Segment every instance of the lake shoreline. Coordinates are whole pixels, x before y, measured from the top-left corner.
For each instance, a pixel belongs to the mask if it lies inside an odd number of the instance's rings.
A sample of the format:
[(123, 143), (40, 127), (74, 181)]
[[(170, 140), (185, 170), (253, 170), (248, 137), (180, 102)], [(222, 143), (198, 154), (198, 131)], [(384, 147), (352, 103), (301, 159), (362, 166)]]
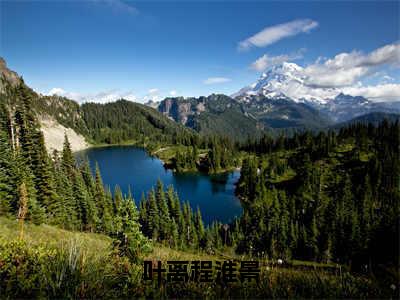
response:
[(165, 168), (174, 172), (174, 173), (181, 174), (199, 173), (208, 175), (229, 173), (236, 171), (241, 171), (241, 167), (234, 167), (222, 169), (214, 172), (205, 172), (196, 168), (197, 169), (184, 169), (177, 172), (175, 168), (170, 167), (169, 161), (175, 156), (169, 156), (166, 158), (162, 158), (159, 153), (166, 150), (176, 145), (165, 145), (153, 150), (148, 149), (145, 145), (141, 145), (134, 141), (127, 141), (127, 142), (112, 144), (100, 143), (102, 144), (90, 144), (89, 142), (87, 147), (73, 152), (76, 153), (95, 148), (118, 147), (129, 147), (133, 146), (145, 150), (148, 155), (155, 158), (159, 159), (163, 164)]
[(189, 201), (193, 207), (199, 206), (206, 218), (208, 224), (215, 220), (226, 222), (242, 215), (242, 208), (240, 199), (236, 195), (236, 185), (241, 175), (236, 168), (226, 172), (210, 173), (200, 172), (196, 170), (182, 173), (174, 172), (170, 169), (165, 169), (163, 161), (156, 156), (152, 155), (145, 149), (136, 145), (108, 145), (105, 147), (91, 147), (88, 152), (82, 151), (76, 154), (78, 159), (83, 159), (87, 158), (93, 171), (96, 163), (98, 164), (102, 175), (104, 184), (112, 189), (117, 185), (120, 187), (123, 193), (127, 193), (130, 188), (135, 200), (140, 201), (142, 193), (146, 195), (155, 185), (158, 180), (161, 180), (166, 188), (171, 185), (178, 191), (180, 199), (184, 201)]

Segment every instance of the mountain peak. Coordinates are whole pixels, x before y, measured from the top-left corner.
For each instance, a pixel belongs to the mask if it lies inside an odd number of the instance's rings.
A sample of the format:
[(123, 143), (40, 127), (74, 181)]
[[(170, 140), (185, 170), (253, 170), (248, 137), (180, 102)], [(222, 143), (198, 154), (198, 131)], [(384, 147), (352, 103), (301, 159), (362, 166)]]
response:
[[(8, 68), (5, 60), (3, 59), (5, 58), (0, 57), (0, 78), (4, 78), (8, 83), (14, 86), (21, 82), (21, 79), (16, 72), (13, 71)], [(0, 91), (3, 87), (2, 86), (3, 84), (0, 80)]]
[(283, 62), (280, 66), (281, 69), (291, 71), (301, 71), (303, 68), (295, 63), (285, 62)]
[(258, 81), (242, 89), (238, 93), (231, 95), (234, 97), (242, 99), (240, 100), (245, 100), (244, 98), (255, 95), (260, 95), (264, 96), (268, 98), (290, 98), (294, 100), (294, 101), (298, 101), (299, 97), (295, 97), (289, 93), (286, 87), (290, 87), (302, 85), (304, 80), (303, 76), (301, 75), (302, 67), (294, 63), (284, 62), (281, 64), (273, 67), (269, 70), (261, 75)]

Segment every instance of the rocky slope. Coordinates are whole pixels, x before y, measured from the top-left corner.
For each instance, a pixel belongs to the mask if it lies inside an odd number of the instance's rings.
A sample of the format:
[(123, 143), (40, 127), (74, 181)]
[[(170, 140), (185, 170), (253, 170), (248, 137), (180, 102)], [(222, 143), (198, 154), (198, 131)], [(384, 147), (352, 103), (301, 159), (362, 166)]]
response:
[(207, 97), (191, 98), (167, 98), (159, 104), (158, 110), (172, 119), (198, 131), (204, 134), (213, 134), (218, 133), (224, 135), (228, 135), (236, 139), (243, 139), (249, 136), (254, 136), (263, 132), (269, 132), (273, 134), (282, 131), (301, 130), (306, 128), (319, 129), (331, 124), (330, 118), (322, 114), (314, 108), (301, 103), (296, 102), (286, 96), (277, 94), (273, 97), (269, 95), (254, 94), (254, 95), (247, 94), (245, 98), (238, 98), (234, 99), (225, 95), (211, 95)]
[(6, 67), (4, 60), (0, 60), (0, 67), (2, 82), (0, 93), (0, 102), (4, 103), (10, 113), (9, 117), (10, 123), (14, 120), (17, 106), (22, 105), (23, 101), (18, 95), (18, 89), (22, 89), (26, 95), (30, 98), (31, 108), (35, 116), (39, 120), (48, 150), (60, 150), (63, 146), (64, 136), (67, 135), (73, 151), (78, 151), (91, 146), (91, 144), (137, 142), (145, 143), (156, 142), (168, 142), (178, 138), (191, 136), (195, 133), (189, 129), (172, 121), (156, 110), (139, 103), (123, 100), (105, 104), (87, 103), (80, 105), (75, 101), (59, 96), (43, 96), (30, 89), (17, 74)]
[(41, 96), (26, 86), (21, 77), (15, 72), (8, 68), (4, 59), (0, 58), (0, 91), (2, 101), (5, 101), (11, 116), (15, 113), (15, 109), (18, 104), (19, 99), (10, 97), (6, 92), (7, 87), (16, 87), (19, 85), (23, 85), (25, 89), (29, 90), (31, 101), (32, 99), (32, 109), (41, 125), (41, 130), (43, 133), (47, 150), (51, 153), (54, 150), (60, 150), (63, 148), (64, 136), (67, 136), (71, 144), (71, 149), (74, 151), (82, 150), (91, 146), (82, 133), (83, 126), (79, 120), (79, 113), (77, 109), (79, 105), (70, 100), (55, 96)]
[(213, 94), (207, 97), (191, 98), (177, 97), (164, 99), (158, 106), (158, 110), (173, 120), (193, 129), (202, 134), (217, 134), (225, 136), (229, 136), (236, 139), (244, 139), (250, 136), (255, 136), (261, 133), (263, 125), (254, 118), (246, 113), (243, 109), (242, 105), (230, 97), (223, 95)]
[(67, 136), (71, 146), (72, 151), (78, 151), (83, 150), (91, 146), (82, 135), (76, 133), (73, 129), (65, 127), (49, 116), (41, 116), (39, 120), (41, 126), (41, 130), (44, 136), (46, 147), (50, 153), (54, 150), (61, 151), (63, 147), (64, 135)]

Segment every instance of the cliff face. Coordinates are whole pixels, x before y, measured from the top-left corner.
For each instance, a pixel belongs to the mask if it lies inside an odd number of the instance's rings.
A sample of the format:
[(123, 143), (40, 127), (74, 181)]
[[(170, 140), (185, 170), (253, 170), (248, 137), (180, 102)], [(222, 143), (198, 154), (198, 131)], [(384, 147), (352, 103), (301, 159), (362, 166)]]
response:
[(189, 118), (196, 113), (197, 109), (195, 103), (192, 104), (193, 100), (191, 101), (180, 97), (178, 98), (167, 98), (160, 103), (158, 110), (166, 115), (171, 119), (184, 125), (187, 125)]
[(189, 98), (178, 97), (174, 98), (167, 98), (160, 102), (158, 106), (158, 110), (173, 120), (193, 129), (203, 134), (219, 134), (223, 136), (229, 136), (235, 139), (243, 139), (249, 136), (257, 136), (261, 129), (257, 126), (257, 122), (252, 118), (248, 116), (243, 112), (241, 104), (230, 97), (225, 95), (213, 94), (207, 97)]
[(36, 93), (24, 84), (22, 80), (17, 73), (8, 68), (4, 59), (0, 57), (0, 101), (4, 101), (9, 112), (10, 125), (13, 123), (16, 108), (20, 103), (18, 97), (11, 96), (6, 93), (6, 87), (15, 87), (21, 83), (30, 91), (32, 103), (31, 108), (40, 124), (40, 128), (43, 133), (47, 150), (51, 153), (54, 150), (62, 150), (64, 141), (64, 136), (67, 135), (73, 151), (78, 151), (89, 147), (90, 145), (85, 139), (83, 134), (87, 133), (87, 129), (83, 121), (80, 113), (79, 106), (76, 102), (68, 99), (56, 96), (43, 96)]
[(3, 79), (4, 80), (8, 83), (12, 86), (15, 86), (22, 81), (20, 77), (19, 77), (17, 73), (9, 69), (8, 68), (6, 63), (4, 59), (0, 57), (0, 76), (1, 78), (2, 76), (3, 80), (0, 80), (0, 92), (3, 91), (4, 87), (4, 84)]
[(83, 136), (75, 132), (73, 129), (65, 127), (52, 118), (48, 116), (47, 117), (43, 117), (39, 120), (44, 137), (47, 150), (48, 150), (50, 154), (53, 150), (61, 151), (63, 147), (64, 139), (64, 135), (67, 135), (69, 141), (73, 152), (83, 150), (91, 146), (90, 145)]

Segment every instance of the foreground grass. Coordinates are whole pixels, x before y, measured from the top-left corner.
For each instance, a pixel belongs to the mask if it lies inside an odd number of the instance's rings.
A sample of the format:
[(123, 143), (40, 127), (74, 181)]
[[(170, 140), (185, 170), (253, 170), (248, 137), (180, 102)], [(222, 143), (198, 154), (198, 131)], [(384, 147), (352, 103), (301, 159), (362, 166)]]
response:
[[(110, 249), (113, 240), (110, 237), (100, 234), (70, 231), (44, 224), (37, 225), (26, 223), (24, 227), (24, 242), (30, 247), (39, 246), (55, 249), (62, 247), (64, 245), (73, 241), (79, 242), (81, 247), (86, 250), (89, 255), (101, 255), (107, 253)], [(6, 217), (0, 217), (0, 238), (10, 241), (17, 239), (19, 236), (18, 221), (14, 219), (4, 218)]]
[(135, 263), (123, 256), (114, 248), (112, 240), (104, 235), (87, 233), (71, 232), (46, 225), (37, 225), (26, 224), (24, 238), (21, 242), (18, 237), (19, 232), (17, 221), (0, 217), (0, 298), (141, 298), (145, 297), (158, 298), (285, 298), (289, 297), (302, 298), (371, 298), (394, 297), (389, 289), (382, 291), (370, 278), (354, 276), (347, 272), (334, 273), (316, 269), (307, 271), (291, 268), (283, 268), (262, 266), (260, 276), (260, 282), (238, 283), (226, 285), (214, 282), (208, 283), (191, 282), (185, 283), (164, 283), (158, 288), (157, 280), (144, 282), (142, 278), (143, 271), (142, 260), (162, 261), (165, 267), (166, 261), (173, 260), (203, 260), (220, 261), (226, 259), (225, 253), (211, 255), (198, 251), (180, 251), (157, 245), (154, 246), (152, 253), (139, 257)]

